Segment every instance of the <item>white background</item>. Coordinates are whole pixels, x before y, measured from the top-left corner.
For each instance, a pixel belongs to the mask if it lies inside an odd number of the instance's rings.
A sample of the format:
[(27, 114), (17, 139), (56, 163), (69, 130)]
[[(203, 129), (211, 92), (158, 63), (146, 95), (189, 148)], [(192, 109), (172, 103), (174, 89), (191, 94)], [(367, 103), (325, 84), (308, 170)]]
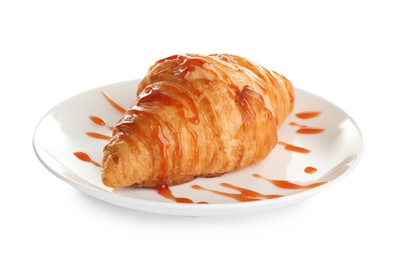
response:
[[(0, 1), (0, 12), (1, 160), (0, 219), (1, 259), (122, 259), (126, 258), (177, 259), (227, 259), (232, 257), (243, 259), (361, 259), (397, 259), (398, 232), (397, 197), (398, 174), (397, 165), (397, 133), (398, 17), (394, 1), (260, 1), (206, 1), (43, 1)], [(160, 58), (183, 52), (207, 54), (221, 52), (244, 56), (284, 75), (297, 87), (328, 99), (351, 115), (361, 128), (366, 146), (361, 162), (348, 176), (329, 189), (298, 204), (256, 214), (216, 217), (180, 217), (145, 213), (114, 206), (85, 195), (48, 172), (35, 156), (32, 146), (34, 129), (43, 115), (60, 102), (83, 91), (113, 83), (142, 77), (150, 65)]]

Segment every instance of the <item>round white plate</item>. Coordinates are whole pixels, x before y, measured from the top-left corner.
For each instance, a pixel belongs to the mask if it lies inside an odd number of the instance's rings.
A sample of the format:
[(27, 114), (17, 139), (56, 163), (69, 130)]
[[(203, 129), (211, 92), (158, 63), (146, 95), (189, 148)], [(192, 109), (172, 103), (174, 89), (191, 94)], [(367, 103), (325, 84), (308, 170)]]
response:
[[(306, 198), (323, 190), (340, 179), (355, 167), (361, 157), (363, 150), (363, 140), (360, 130), (352, 118), (339, 108), (324, 99), (300, 89), (296, 89), (296, 101), (295, 108), (279, 130), (279, 141), (284, 143), (278, 144), (266, 159), (241, 170), (215, 178), (198, 178), (191, 182), (181, 185), (169, 187), (174, 197), (190, 199), (193, 203), (178, 203), (174, 200), (166, 198), (158, 194), (157, 190), (131, 187), (116, 189), (112, 189), (102, 184), (100, 167), (78, 158), (74, 153), (81, 152), (89, 154), (94, 162), (101, 162), (103, 148), (107, 141), (87, 134), (88, 132), (110, 136), (112, 131), (106, 126), (94, 122), (90, 117), (94, 116), (106, 120), (106, 125), (113, 126), (122, 115), (103, 94), (104, 90), (113, 101), (125, 109), (129, 108), (135, 99), (138, 80), (132, 80), (91, 90), (75, 96), (61, 103), (47, 113), (39, 123), (33, 137), (33, 146), (38, 158), (50, 172), (85, 193), (113, 204), (137, 210), (164, 214), (194, 216), (204, 216), (251, 213), (281, 206)], [(238, 201), (246, 192), (240, 193), (239, 187), (265, 195), (280, 195), (280, 197), (247, 202)], [(301, 127), (297, 125), (302, 125), (325, 130), (317, 134), (300, 134), (296, 132)], [(268, 180), (280, 180), (303, 186), (301, 188), (289, 188), (279, 187)], [(307, 119), (301, 119), (295, 115), (302, 112), (321, 112), (318, 116)], [(285, 149), (287, 144), (308, 149), (310, 153), (302, 153)], [(316, 172), (307, 174), (304, 169), (309, 166), (314, 167)], [(325, 183), (312, 189), (309, 185), (320, 182)], [(193, 189), (191, 185), (198, 185), (208, 190)], [(227, 194), (234, 194), (238, 198), (233, 198)], [(226, 187), (222, 183), (233, 185)]]

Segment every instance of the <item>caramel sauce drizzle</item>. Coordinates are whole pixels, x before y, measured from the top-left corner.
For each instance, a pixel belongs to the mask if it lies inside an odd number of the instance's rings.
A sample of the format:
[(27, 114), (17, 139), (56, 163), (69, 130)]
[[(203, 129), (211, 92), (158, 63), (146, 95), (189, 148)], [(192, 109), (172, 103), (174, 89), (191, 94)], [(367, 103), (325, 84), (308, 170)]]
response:
[[(92, 159), (90, 155), (86, 152), (78, 151), (73, 153), (77, 158), (83, 161), (91, 163), (97, 167), (101, 167), (100, 163)], [(104, 91), (100, 92), (110, 104), (116, 109), (122, 113), (124, 113), (126, 110), (119, 105)], [(99, 117), (95, 116), (89, 116), (90, 120), (99, 125), (108, 127), (109, 130), (113, 130), (113, 127), (107, 125), (105, 120)], [(100, 139), (107, 140), (107, 141), (111, 139), (111, 136), (106, 135), (95, 132), (86, 132), (87, 135), (94, 138)]]
[(96, 124), (101, 126), (105, 126), (110, 130), (112, 131), (114, 128), (115, 127), (109, 126), (108, 126), (105, 120), (99, 117), (95, 116), (90, 116), (89, 118)]
[(293, 126), (298, 126), (299, 128), (296, 132), (296, 133), (301, 134), (316, 134), (321, 133), (326, 130), (322, 128), (315, 128), (300, 124), (299, 124), (295, 122), (291, 122), (290, 125)]
[(122, 113), (125, 113), (126, 111), (126, 109), (125, 109), (118, 104), (104, 91), (101, 92), (102, 94), (109, 103), (117, 110)]
[(305, 112), (297, 113), (296, 116), (297, 117), (301, 119), (308, 119), (316, 117), (320, 115), (322, 113), (318, 111), (309, 111)]
[(208, 189), (203, 187), (199, 185), (194, 185), (190, 186), (194, 189), (208, 191), (213, 193), (227, 197), (229, 197), (239, 201), (244, 202), (257, 201), (263, 199), (269, 199), (281, 197), (284, 195), (268, 194), (262, 194), (252, 190), (236, 186), (231, 184), (225, 183), (220, 183), (221, 186), (233, 189), (238, 191), (241, 193), (233, 193), (223, 192), (218, 190)]
[[(183, 108), (187, 109), (190, 113), (189, 121), (194, 124), (198, 124), (201, 117), (203, 117), (197, 109), (191, 98), (184, 92), (175, 88), (162, 89), (162, 83), (147, 88), (139, 95), (136, 105), (143, 103), (154, 101), (159, 101), (165, 104), (174, 106), (178, 109), (180, 114), (185, 113)], [(167, 148), (169, 144), (163, 133), (159, 122), (151, 112), (137, 107), (133, 107), (127, 110), (115, 102), (105, 91), (101, 91), (101, 93), (111, 106), (123, 114), (132, 114), (143, 115), (154, 123), (153, 130), (150, 134), (139, 131), (137, 127), (133, 127), (142, 137), (148, 139), (147, 145), (153, 147), (157, 147), (157, 154), (160, 161), (161, 180), (163, 179), (166, 171), (168, 157)], [(256, 191), (226, 183), (220, 183), (221, 186), (238, 191), (240, 193), (231, 193), (218, 190), (208, 189), (198, 185), (192, 185), (192, 189), (207, 191), (243, 202), (258, 201), (257, 200), (278, 198), (284, 196), (277, 194), (263, 194)], [(196, 66), (203, 66), (207, 61), (201, 58), (189, 57), (181, 55), (175, 55), (158, 61), (156, 64), (163, 62), (170, 61), (176, 62), (182, 67), (174, 73), (179, 73), (183, 81)], [(317, 182), (304, 185), (293, 183), (287, 180), (277, 180), (266, 178), (257, 173), (252, 175), (253, 177), (263, 179), (271, 183), (280, 188), (289, 189), (311, 189), (327, 183), (327, 181)], [(242, 114), (248, 121), (253, 120), (252, 115), (253, 112), (246, 99), (235, 85), (228, 81), (231, 89), (237, 96), (237, 104), (242, 107)], [(157, 189), (157, 193), (165, 198), (172, 200), (178, 203), (195, 203), (191, 199), (182, 197), (175, 197), (167, 185), (162, 185), (162, 181)], [(214, 135), (221, 135), (222, 131), (217, 122), (217, 116), (210, 102), (204, 99), (205, 107), (209, 110), (212, 121), (214, 121), (211, 126)], [(300, 127), (295, 133), (302, 134), (316, 134), (321, 133), (326, 129), (320, 128), (316, 128), (292, 122), (289, 125)], [(111, 131), (116, 130), (123, 131), (123, 122), (119, 123), (116, 127), (108, 126), (105, 120), (96, 116), (90, 116), (89, 119), (98, 125), (105, 126)], [(100, 163), (92, 159), (88, 153), (79, 151), (73, 153), (77, 158), (83, 161), (88, 162), (98, 167), (102, 167)], [(305, 148), (279, 141), (278, 144), (283, 145), (285, 149), (293, 152), (304, 153), (310, 153), (311, 151)], [(297, 113), (296, 117), (302, 119), (310, 119), (318, 116), (322, 113), (318, 111), (306, 111), (308, 112)], [(111, 136), (106, 135), (94, 132), (85, 132), (88, 136), (99, 139), (110, 140)], [(308, 166), (304, 170), (305, 173), (311, 174), (317, 171), (316, 167)], [(201, 94), (192, 87), (188, 87), (189, 91), (198, 96)], [(177, 157), (181, 158), (181, 146), (178, 150)], [(191, 131), (195, 140), (197, 138), (195, 133)], [(209, 204), (203, 201), (196, 204)], [(222, 77), (222, 71), (218, 77)], [(178, 134), (176, 139), (180, 140)], [(206, 84), (211, 84), (211, 82), (206, 82)], [(274, 77), (270, 77), (272, 81)]]
[(88, 136), (93, 137), (99, 139), (110, 140), (111, 138), (111, 136), (106, 135), (95, 132), (86, 132), (86, 133)]
[(139, 106), (144, 103), (157, 101), (169, 106), (175, 106), (178, 110), (178, 114), (185, 117), (185, 114), (183, 108), (188, 108), (192, 115), (189, 119), (190, 122), (194, 124), (199, 124), (199, 113), (191, 97), (186, 93), (169, 84), (161, 82), (147, 87), (144, 90), (138, 97), (136, 105)]
[(159, 186), (157, 189), (158, 194), (164, 197), (165, 198), (173, 200), (178, 203), (192, 203), (194, 202), (190, 199), (186, 198), (175, 197), (172, 193), (168, 186), (162, 185), (164, 186)]
[[(157, 189), (158, 194), (164, 197), (165, 198), (172, 200), (178, 203), (187, 203), (192, 204), (194, 203), (191, 199), (182, 197), (177, 197), (172, 194), (172, 192), (168, 186), (164, 185), (160, 186)], [(202, 202), (198, 202), (195, 204), (208, 204), (208, 202), (206, 202), (200, 201)]]
[(83, 152), (77, 151), (79, 152), (74, 152), (74, 155), (79, 159), (83, 161), (91, 163), (98, 167), (102, 166), (101, 165), (101, 164), (93, 160), (89, 154), (85, 152)]
[(316, 172), (317, 170), (317, 168), (311, 166), (307, 166), (304, 170), (305, 173), (311, 174)]
[(206, 109), (207, 111), (209, 116), (211, 117), (211, 125), (213, 132), (216, 136), (221, 136), (222, 132), (221, 126), (219, 125), (217, 115), (213, 106), (207, 97), (202, 100), (202, 104)]
[(310, 184), (304, 185), (302, 185), (296, 184), (286, 180), (277, 180), (266, 178), (259, 174), (253, 174), (252, 176), (256, 178), (258, 178), (266, 180), (270, 182), (276, 186), (281, 188), (288, 189), (308, 189), (317, 187), (326, 183), (327, 183), (327, 181), (319, 182), (315, 182)]
[(167, 172), (168, 160), (169, 157), (168, 152), (169, 141), (163, 134), (160, 119), (152, 112), (154, 111), (146, 110), (136, 106), (134, 106), (127, 111), (126, 110), (127, 117), (130, 113), (136, 116), (141, 116), (145, 120), (152, 125), (152, 126), (149, 132), (143, 131), (138, 127), (135, 121), (122, 121), (116, 125), (115, 130), (122, 132), (124, 127), (130, 129), (134, 129), (135, 133), (141, 137), (146, 143), (149, 151), (154, 151), (153, 155), (155, 156), (156, 160), (159, 164), (158, 168), (160, 172), (159, 173), (159, 185), (163, 185), (163, 181)]
[(305, 148), (296, 146), (280, 141), (278, 141), (277, 144), (285, 146), (285, 149), (291, 151), (301, 153), (310, 153), (311, 151)]

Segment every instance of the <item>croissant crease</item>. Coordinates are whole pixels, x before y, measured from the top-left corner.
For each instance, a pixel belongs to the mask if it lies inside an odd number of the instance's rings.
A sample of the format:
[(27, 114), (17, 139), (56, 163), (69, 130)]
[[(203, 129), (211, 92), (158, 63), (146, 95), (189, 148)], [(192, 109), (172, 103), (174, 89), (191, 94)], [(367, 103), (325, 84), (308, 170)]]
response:
[(197, 54), (173, 55), (160, 60), (150, 67), (147, 74), (138, 85), (136, 100), (119, 121), (115, 127), (110, 140), (104, 148), (104, 154), (102, 164), (102, 180), (105, 185), (114, 188), (126, 186), (140, 186), (154, 188), (185, 183), (197, 177), (214, 177), (236, 170), (266, 158), (276, 144), (278, 128), (293, 109), (295, 96), (292, 84), (284, 77), (242, 57), (226, 54), (201, 55)]

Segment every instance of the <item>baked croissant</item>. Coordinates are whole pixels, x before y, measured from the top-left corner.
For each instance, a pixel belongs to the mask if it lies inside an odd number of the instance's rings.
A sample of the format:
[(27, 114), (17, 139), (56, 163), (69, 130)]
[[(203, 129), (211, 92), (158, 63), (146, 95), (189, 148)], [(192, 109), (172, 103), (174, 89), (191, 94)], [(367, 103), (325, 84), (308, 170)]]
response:
[(102, 163), (102, 181), (107, 186), (115, 188), (125, 186), (140, 186), (154, 188), (185, 183), (197, 177), (212, 177), (236, 170), (265, 158), (276, 145), (278, 128), (293, 109), (295, 96), (292, 84), (284, 77), (242, 57), (226, 54), (201, 55), (195, 54), (174, 55), (158, 61), (150, 67), (147, 74), (138, 85), (137, 98), (131, 107), (122, 117), (115, 127), (110, 141), (104, 148), (104, 155)]

